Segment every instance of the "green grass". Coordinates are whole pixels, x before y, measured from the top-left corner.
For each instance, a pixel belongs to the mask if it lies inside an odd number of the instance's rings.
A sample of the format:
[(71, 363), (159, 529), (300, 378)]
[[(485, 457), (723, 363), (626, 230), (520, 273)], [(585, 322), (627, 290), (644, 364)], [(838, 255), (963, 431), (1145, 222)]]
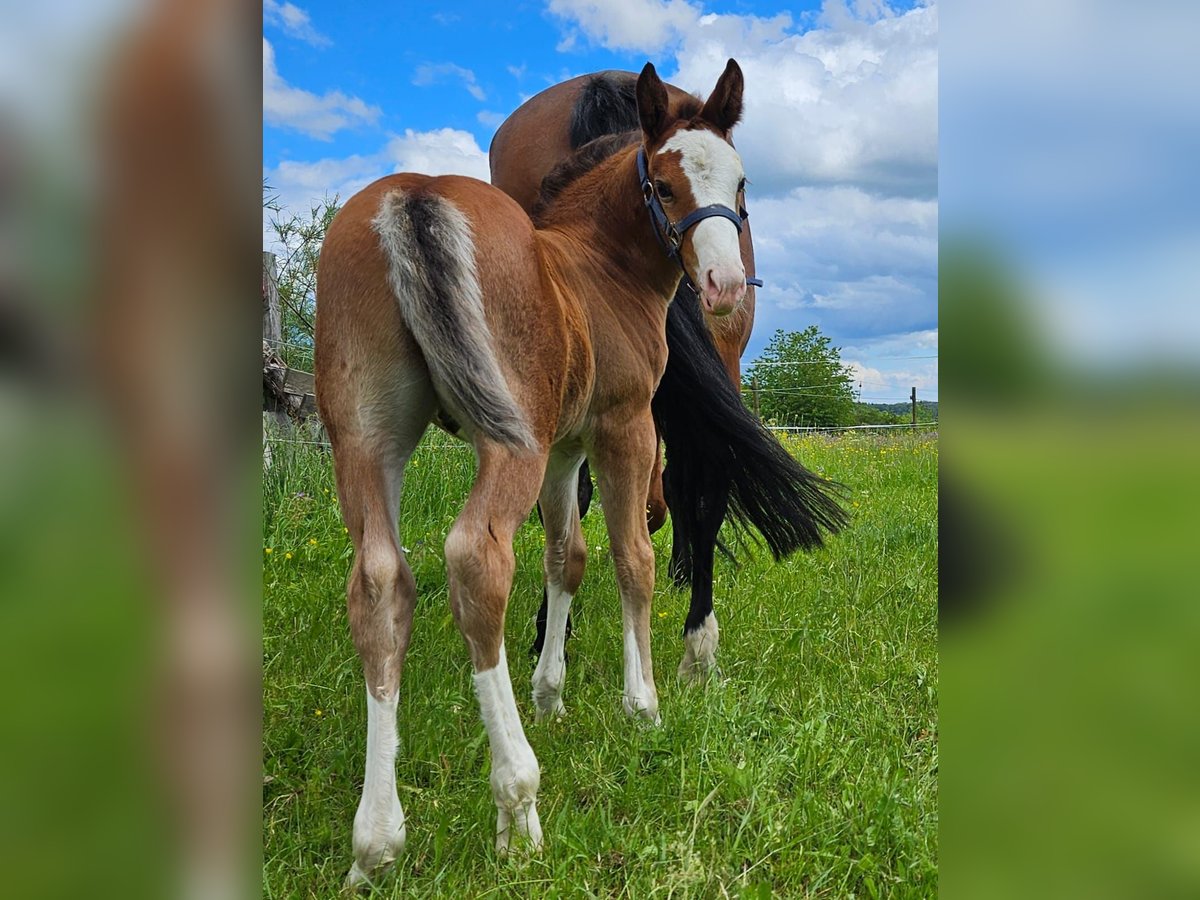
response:
[[(420, 594), (401, 693), (398, 779), (408, 827), (408, 848), (376, 896), (820, 897), (937, 895), (937, 437), (857, 434), (789, 441), (806, 465), (848, 485), (853, 524), (824, 550), (776, 564), (761, 550), (739, 568), (718, 560), (715, 605), (721, 628), (720, 678), (695, 687), (676, 683), (687, 596), (668, 585), (669, 526), (654, 537), (659, 562), (652, 638), (663, 726), (653, 729), (628, 720), (621, 710), (620, 605), (599, 510), (585, 519), (590, 565), (573, 610), (563, 721), (534, 725), (529, 692), (534, 613), (540, 600), (542, 535), (534, 517), (516, 536), (517, 571), (507, 624), (508, 657), (527, 733), (542, 770), (539, 807), (547, 844), (539, 857), (498, 858), (492, 849), (495, 812), (489, 789), (487, 744), (472, 691), (468, 655), (450, 614), (442, 554), (443, 539), (469, 488), (474, 462), (469, 450), (432, 434), (417, 451), (407, 477), (400, 528)], [(329, 457), (314, 446), (280, 444), (264, 481), (264, 896), (333, 897), (351, 861), (351, 826), (361, 787), (365, 734), (365, 689), (345, 617), (344, 583), (352, 552), (336, 506)]]

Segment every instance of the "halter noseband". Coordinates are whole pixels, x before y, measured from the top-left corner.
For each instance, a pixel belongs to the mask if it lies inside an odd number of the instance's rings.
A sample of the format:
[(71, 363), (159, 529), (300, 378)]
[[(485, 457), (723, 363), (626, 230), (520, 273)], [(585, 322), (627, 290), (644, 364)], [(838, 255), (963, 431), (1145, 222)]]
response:
[[(666, 213), (649, 177), (645, 146), (638, 148), (637, 159), (638, 175), (645, 204), (651, 217), (652, 230), (665, 253), (678, 264), (683, 272), (684, 280), (695, 293), (700, 294), (684, 265), (680, 251), (684, 234), (692, 227), (707, 218), (722, 217), (732, 222), (740, 235), (743, 221), (749, 218), (744, 206), (737, 212), (726, 206), (717, 204), (696, 208), (677, 223), (672, 223)], [(763, 283), (759, 278), (746, 278), (746, 284), (761, 287)]]

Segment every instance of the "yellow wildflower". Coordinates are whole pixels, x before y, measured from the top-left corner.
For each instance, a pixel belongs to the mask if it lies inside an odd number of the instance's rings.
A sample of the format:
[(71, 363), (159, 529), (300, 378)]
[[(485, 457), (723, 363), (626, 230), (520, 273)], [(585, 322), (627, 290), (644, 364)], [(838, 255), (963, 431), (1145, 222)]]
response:
[(285, 559), (289, 560), (293, 558), (293, 554), (290, 552), (286, 552), (285, 555)]
[(318, 541), (314, 538), (310, 538), (307, 543), (311, 546), (316, 546), (318, 545)]
[(269, 547), (265, 548), (264, 549), (265, 554), (269, 555), (273, 553), (273, 548)]

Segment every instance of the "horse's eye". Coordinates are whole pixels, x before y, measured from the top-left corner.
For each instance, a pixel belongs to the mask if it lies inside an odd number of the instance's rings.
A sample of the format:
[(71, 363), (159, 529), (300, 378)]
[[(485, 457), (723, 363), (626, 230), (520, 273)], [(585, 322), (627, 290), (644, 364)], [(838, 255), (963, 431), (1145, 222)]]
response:
[(661, 199), (667, 201), (674, 199), (673, 193), (668, 185), (661, 181), (656, 181), (655, 185), (655, 189)]

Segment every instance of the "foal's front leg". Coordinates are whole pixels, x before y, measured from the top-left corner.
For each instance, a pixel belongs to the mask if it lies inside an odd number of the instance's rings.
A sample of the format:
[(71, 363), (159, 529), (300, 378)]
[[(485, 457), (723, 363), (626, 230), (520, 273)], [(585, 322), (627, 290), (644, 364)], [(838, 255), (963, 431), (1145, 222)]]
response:
[(624, 646), (624, 683), (623, 704), (627, 714), (639, 716), (657, 724), (660, 720), (652, 664), (649, 632), (655, 572), (655, 561), (646, 518), (646, 487), (653, 463), (656, 437), (649, 409), (634, 416), (615, 416), (597, 431), (595, 445), (590, 455), (597, 472), (622, 605)]
[(544, 570), (546, 588), (545, 603), (546, 607), (544, 641), (532, 682), (536, 720), (563, 715), (562, 691), (565, 678), (565, 641), (571, 601), (581, 583), (586, 563), (586, 546), (583, 538), (578, 507), (578, 473), (582, 459), (582, 454), (554, 454), (548, 466), (539, 500), (546, 539)]

